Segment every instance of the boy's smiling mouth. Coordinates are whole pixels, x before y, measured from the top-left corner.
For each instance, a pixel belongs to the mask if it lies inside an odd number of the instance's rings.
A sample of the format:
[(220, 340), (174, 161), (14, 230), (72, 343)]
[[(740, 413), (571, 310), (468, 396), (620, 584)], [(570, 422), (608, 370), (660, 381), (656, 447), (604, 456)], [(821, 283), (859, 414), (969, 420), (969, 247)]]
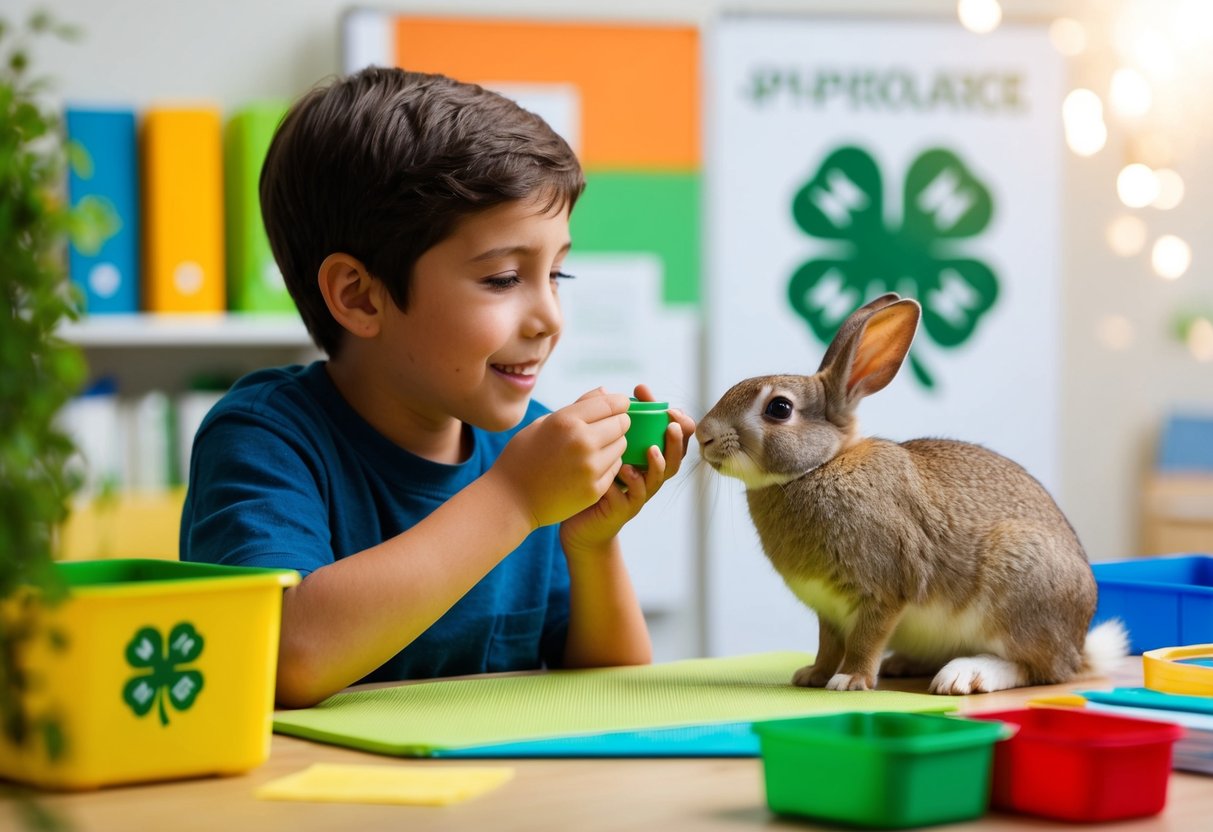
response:
[(524, 364), (514, 364), (510, 365), (498, 364), (489, 365), (495, 370), (506, 375), (529, 376), (533, 376), (537, 374), (539, 367), (539, 362), (532, 362)]
[(490, 368), (499, 376), (514, 386), (528, 391), (535, 385), (539, 371), (542, 365), (542, 360), (518, 364), (489, 364)]

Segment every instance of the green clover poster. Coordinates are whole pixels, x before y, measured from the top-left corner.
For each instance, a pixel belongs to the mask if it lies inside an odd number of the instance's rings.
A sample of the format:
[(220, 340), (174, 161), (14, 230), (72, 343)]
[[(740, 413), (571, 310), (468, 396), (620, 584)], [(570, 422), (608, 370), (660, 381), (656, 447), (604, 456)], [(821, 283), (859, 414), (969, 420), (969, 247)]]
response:
[[(948, 15), (933, 21), (746, 16), (723, 17), (707, 44), (707, 145), (705, 249), (705, 407), (742, 378), (777, 373), (812, 374), (840, 323), (853, 309), (887, 291), (917, 298), (924, 312), (909, 358), (891, 384), (858, 407), (860, 433), (898, 440), (934, 435), (977, 442), (1015, 459), (1052, 491), (1058, 488), (1061, 271), (1061, 129), (1064, 67), (1043, 26), (1007, 24), (985, 37), (969, 33)], [(812, 649), (816, 643), (815, 621), (769, 568), (753, 533), (742, 492), (732, 482), (715, 482), (707, 533), (708, 648), (715, 655), (775, 648)]]

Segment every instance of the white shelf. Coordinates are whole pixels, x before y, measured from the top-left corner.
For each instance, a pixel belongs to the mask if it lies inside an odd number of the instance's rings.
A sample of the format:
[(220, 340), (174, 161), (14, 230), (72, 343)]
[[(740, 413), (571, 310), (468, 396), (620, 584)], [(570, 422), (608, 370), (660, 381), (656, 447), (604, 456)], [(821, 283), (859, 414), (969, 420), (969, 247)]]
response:
[(215, 314), (130, 314), (89, 316), (61, 327), (60, 334), (65, 340), (85, 348), (107, 347), (118, 348), (132, 347), (255, 346), (294, 348), (307, 348), (313, 345), (302, 322), (294, 315)]

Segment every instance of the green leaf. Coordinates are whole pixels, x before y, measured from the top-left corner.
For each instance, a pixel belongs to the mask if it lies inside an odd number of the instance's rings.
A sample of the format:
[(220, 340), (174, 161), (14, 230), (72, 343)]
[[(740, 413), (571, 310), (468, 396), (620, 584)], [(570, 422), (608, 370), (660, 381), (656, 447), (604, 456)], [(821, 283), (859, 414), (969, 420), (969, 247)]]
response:
[(998, 284), (992, 270), (979, 260), (942, 260), (936, 264), (933, 273), (918, 275), (919, 284), (918, 297), (923, 309), (923, 327), (941, 347), (956, 347), (969, 339), (983, 316), (994, 306), (999, 294)]
[(863, 244), (878, 242), (885, 234), (883, 211), (883, 188), (879, 169), (870, 154), (858, 147), (843, 147), (833, 152), (821, 165), (813, 177), (798, 191), (793, 201), (792, 214), (799, 227), (811, 236), (827, 239), (848, 240)]
[(933, 391), (936, 386), (935, 379), (913, 350), (909, 354), (909, 364), (914, 376), (925, 389)]
[(169, 648), (168, 662), (174, 665), (184, 664), (196, 660), (203, 650), (204, 642), (203, 638), (190, 623), (184, 622), (176, 625), (170, 633), (168, 644)]
[(55, 719), (46, 719), (41, 722), (40, 728), (44, 747), (48, 760), (55, 762), (63, 759), (67, 749), (67, 740), (61, 722)]
[(828, 344), (845, 318), (865, 301), (866, 281), (857, 273), (855, 261), (821, 259), (807, 262), (793, 275), (788, 287), (788, 299), (794, 311), (805, 320), (816, 337), (824, 344)]
[(125, 683), (123, 690), (123, 699), (136, 715), (141, 717), (146, 715), (151, 709), (157, 698), (158, 687), (152, 674), (132, 678)]
[(70, 216), (69, 235), (72, 242), (81, 252), (89, 256), (96, 255), (107, 240), (122, 229), (122, 224), (118, 211), (110, 200), (96, 195), (86, 195), (79, 200)]
[(956, 155), (946, 149), (933, 149), (922, 154), (915, 160), (906, 176), (902, 233), (927, 245), (936, 240), (971, 237), (983, 232), (992, 218), (993, 202), (989, 192)]
[(191, 707), (203, 687), (203, 677), (201, 673), (195, 670), (183, 670), (171, 673), (167, 685), (167, 691), (170, 701), (177, 710), (184, 711)]
[(157, 668), (162, 664), (163, 650), (162, 637), (156, 629), (151, 627), (143, 627), (135, 635), (127, 646), (125, 652), (127, 663), (136, 668)]
[(94, 176), (95, 170), (92, 157), (87, 148), (77, 141), (72, 140), (66, 143), (66, 148), (69, 166), (74, 173), (82, 179), (90, 179)]

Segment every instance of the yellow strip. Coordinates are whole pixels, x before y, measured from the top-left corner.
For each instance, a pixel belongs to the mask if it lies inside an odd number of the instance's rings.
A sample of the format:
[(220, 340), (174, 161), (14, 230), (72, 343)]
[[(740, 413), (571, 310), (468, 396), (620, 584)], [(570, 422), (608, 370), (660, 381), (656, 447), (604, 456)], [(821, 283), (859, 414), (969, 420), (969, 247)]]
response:
[(514, 769), (504, 767), (421, 767), (415, 766), (314, 764), (307, 769), (262, 785), (254, 794), (260, 799), (440, 806), (462, 802), (497, 788), (513, 777)]

